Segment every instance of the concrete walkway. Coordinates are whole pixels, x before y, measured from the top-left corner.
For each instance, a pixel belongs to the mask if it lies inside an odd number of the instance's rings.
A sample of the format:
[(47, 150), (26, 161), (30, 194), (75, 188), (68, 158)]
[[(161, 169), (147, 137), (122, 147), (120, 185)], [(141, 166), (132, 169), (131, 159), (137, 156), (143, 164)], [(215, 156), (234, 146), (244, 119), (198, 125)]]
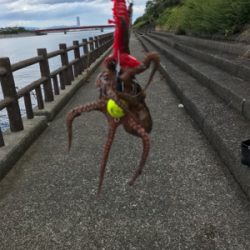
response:
[[(120, 127), (111, 151), (101, 196), (97, 198), (96, 193), (102, 147), (106, 138), (106, 121), (102, 114), (95, 112), (82, 115), (74, 123), (74, 139), (70, 155), (66, 150), (65, 114), (74, 106), (95, 100), (98, 94), (94, 84), (99, 68), (86, 85), (82, 87), (44, 132), (0, 183), (0, 249), (6, 250), (21, 249), (88, 249), (210, 249), (250, 249), (250, 204), (246, 197), (220, 160), (196, 125), (183, 108), (178, 108), (179, 101), (173, 94), (163, 78), (157, 74), (147, 96), (147, 102), (152, 114), (154, 125), (151, 135), (151, 152), (144, 171), (133, 188), (127, 185), (134, 172), (140, 158), (142, 148), (140, 140), (127, 134)], [(142, 48), (133, 36), (131, 42), (132, 54), (141, 59), (143, 58)], [(148, 72), (137, 79), (142, 83), (148, 78)]]

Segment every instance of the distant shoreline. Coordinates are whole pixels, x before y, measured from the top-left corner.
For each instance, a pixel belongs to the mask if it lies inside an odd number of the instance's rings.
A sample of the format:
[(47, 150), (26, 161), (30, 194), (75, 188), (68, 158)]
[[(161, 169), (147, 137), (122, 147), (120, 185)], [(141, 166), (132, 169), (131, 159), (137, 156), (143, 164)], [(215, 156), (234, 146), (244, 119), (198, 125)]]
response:
[(11, 38), (27, 37), (32, 36), (38, 36), (34, 33), (28, 32), (22, 32), (24, 33), (10, 34), (0, 34), (0, 39)]

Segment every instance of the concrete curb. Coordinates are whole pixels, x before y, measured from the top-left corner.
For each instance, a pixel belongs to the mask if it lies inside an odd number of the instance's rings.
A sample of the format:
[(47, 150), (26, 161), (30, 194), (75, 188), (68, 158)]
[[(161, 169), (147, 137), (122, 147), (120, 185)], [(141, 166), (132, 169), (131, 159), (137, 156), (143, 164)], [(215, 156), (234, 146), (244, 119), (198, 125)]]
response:
[(31, 120), (23, 119), (24, 127), (25, 128), (23, 131), (15, 132), (5, 132), (5, 146), (1, 148), (0, 161), (0, 181), (4, 177), (14, 164), (23, 154), (29, 147), (39, 136), (47, 127), (47, 117), (35, 117)]
[(71, 85), (66, 85), (66, 89), (60, 91), (60, 95), (54, 96), (55, 100), (52, 102), (46, 102), (45, 107), (42, 111), (37, 108), (34, 109), (34, 114), (37, 116), (46, 116), (48, 120), (49, 121), (54, 120), (53, 119), (56, 115), (70, 99), (74, 94), (87, 80), (90, 76), (102, 62), (107, 55), (111, 52), (112, 48), (109, 48), (106, 52), (93, 63), (92, 63), (90, 67), (74, 80)]
[(48, 121), (51, 121), (69, 100), (74, 94), (86, 81), (102, 62), (105, 57), (109, 54), (112, 48), (110, 48), (91, 65), (88, 70), (84, 72), (73, 81), (72, 85), (66, 86), (66, 90), (61, 90), (60, 95), (56, 96), (54, 101), (50, 103), (46, 103), (44, 110), (38, 110), (36, 107), (34, 110), (34, 118), (29, 120), (25, 118), (23, 120), (24, 126), (24, 130), (17, 132), (8, 132), (8, 131), (4, 133), (5, 146), (0, 148), (0, 180), (5, 176), (12, 167), (31, 145), (40, 135), (44, 131), (48, 125)]
[[(228, 116), (233, 116), (229, 118), (236, 128), (237, 131), (231, 131), (229, 130), (225, 131), (223, 124), (219, 124), (214, 119), (214, 114), (212, 115), (213, 110), (210, 110), (211, 116), (208, 114), (203, 112), (202, 108), (191, 98), (189, 97), (193, 95), (187, 92), (190, 92), (180, 86), (182, 85), (177, 84), (175, 79), (169, 75), (166, 68), (161, 63), (160, 68), (161, 74), (165, 77), (169, 84), (171, 88), (175, 93), (184, 105), (186, 109), (189, 114), (195, 121), (206, 136), (208, 140), (216, 151), (220, 156), (222, 160), (226, 165), (236, 181), (240, 185), (242, 189), (250, 200), (250, 168), (247, 167), (240, 164), (240, 145), (236, 148), (235, 144), (233, 140), (235, 135), (237, 137), (237, 141), (241, 141), (243, 137), (242, 135), (240, 136), (235, 132), (243, 130), (241, 134), (243, 134), (244, 130), (248, 125), (249, 123), (239, 121), (238, 123), (235, 122), (235, 118), (240, 118), (239, 114), (225, 114)], [(148, 51), (148, 48), (142, 40), (141, 38), (137, 37), (141, 43), (144, 48)], [(221, 114), (221, 120), (223, 120), (223, 114)]]

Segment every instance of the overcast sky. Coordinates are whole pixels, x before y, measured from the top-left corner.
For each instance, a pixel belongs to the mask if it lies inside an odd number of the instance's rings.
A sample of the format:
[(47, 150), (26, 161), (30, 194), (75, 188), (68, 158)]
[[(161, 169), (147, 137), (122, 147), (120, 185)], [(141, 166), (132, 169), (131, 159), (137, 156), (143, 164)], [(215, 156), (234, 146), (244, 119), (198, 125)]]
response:
[[(0, 27), (15, 26), (38, 27), (40, 28), (45, 27), (63, 25), (76, 25), (76, 16), (80, 16), (81, 25), (86, 25), (107, 24), (108, 19), (112, 18), (112, 10), (113, 2), (110, 0), (0, 0)], [(134, 11), (133, 20), (144, 13), (146, 0), (134, 0)]]

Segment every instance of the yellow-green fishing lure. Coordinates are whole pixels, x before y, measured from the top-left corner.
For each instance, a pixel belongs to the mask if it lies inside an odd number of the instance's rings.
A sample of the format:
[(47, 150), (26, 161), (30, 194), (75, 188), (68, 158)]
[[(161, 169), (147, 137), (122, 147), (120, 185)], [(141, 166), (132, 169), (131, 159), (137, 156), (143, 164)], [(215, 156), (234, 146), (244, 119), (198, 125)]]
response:
[(111, 117), (116, 118), (120, 118), (124, 116), (125, 114), (124, 110), (120, 107), (117, 104), (113, 99), (109, 99), (107, 103), (107, 110)]

